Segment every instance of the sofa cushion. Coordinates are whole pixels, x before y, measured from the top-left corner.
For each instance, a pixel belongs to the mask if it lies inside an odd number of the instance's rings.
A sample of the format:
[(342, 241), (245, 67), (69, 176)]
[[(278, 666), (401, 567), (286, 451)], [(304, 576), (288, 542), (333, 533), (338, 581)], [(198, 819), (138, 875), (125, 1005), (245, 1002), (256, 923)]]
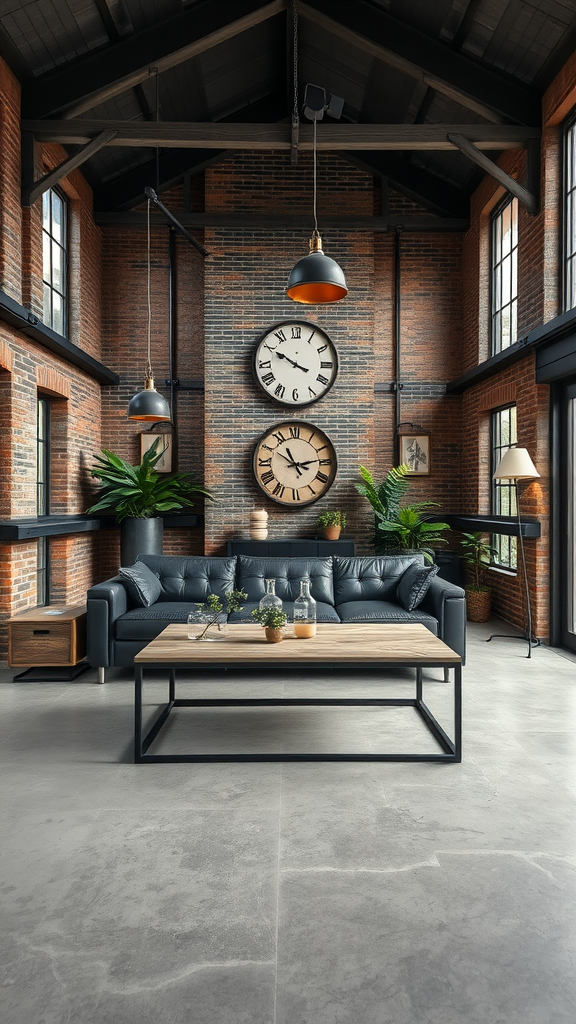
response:
[[(251, 614), (252, 610), (258, 607), (258, 602), (247, 602), (244, 603), (242, 611), (230, 614), (228, 618), (228, 623), (236, 623), (255, 622)], [(340, 622), (339, 617), (334, 607), (324, 602), (317, 601), (317, 621), (336, 623)], [(289, 622), (293, 621), (293, 602), (283, 602), (283, 611), (287, 614)]]
[(439, 572), (439, 566), (434, 564), (422, 566), (413, 564), (404, 572), (398, 584), (397, 591), (397, 601), (408, 611), (412, 611), (417, 608), (427, 593), (433, 578)]
[(195, 609), (195, 605), (188, 602), (173, 602), (163, 601), (149, 607), (143, 607), (132, 609), (120, 617), (115, 623), (116, 631), (116, 638), (120, 640), (150, 640), (158, 636), (169, 623), (186, 623), (188, 614)]
[(299, 596), (301, 579), (310, 578), (312, 597), (317, 601), (334, 606), (333, 569), (332, 555), (324, 558), (276, 557), (253, 557), (240, 555), (238, 559), (237, 588), (248, 593), (248, 601), (258, 603), (265, 593), (265, 579), (273, 577), (276, 581), (276, 593), (283, 602), (292, 602)]
[(158, 602), (203, 602), (211, 592), (222, 598), (228, 592), (235, 588), (236, 557), (177, 556), (142, 555), (138, 558), (158, 576), (162, 589)]
[(343, 623), (357, 622), (374, 623), (374, 622), (395, 623), (415, 622), (424, 624), (434, 635), (438, 635), (438, 620), (431, 615), (419, 609), (409, 612), (394, 602), (377, 600), (368, 601), (352, 601), (337, 605), (336, 609)]
[(352, 557), (346, 558), (334, 556), (334, 590), (336, 607), (343, 602), (377, 600), (395, 602), (398, 583), (402, 575), (411, 564), (425, 565), (423, 554), (417, 553), (411, 555)]
[(120, 567), (118, 571), (127, 588), (133, 603), (138, 606), (148, 607), (156, 602), (161, 594), (162, 588), (158, 577), (147, 565), (138, 561), (129, 567)]

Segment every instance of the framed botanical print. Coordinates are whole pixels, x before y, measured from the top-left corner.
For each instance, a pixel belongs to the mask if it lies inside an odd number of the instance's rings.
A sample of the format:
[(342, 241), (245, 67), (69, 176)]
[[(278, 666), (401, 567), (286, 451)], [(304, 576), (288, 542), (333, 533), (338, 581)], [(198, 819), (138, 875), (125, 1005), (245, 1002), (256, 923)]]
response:
[(168, 429), (164, 429), (164, 424), (160, 423), (156, 423), (148, 431), (140, 433), (141, 458), (156, 440), (160, 439), (157, 451), (161, 453), (161, 457), (154, 467), (154, 470), (159, 473), (170, 473), (172, 470), (172, 455), (173, 441), (172, 424), (166, 424)]
[(411, 475), (430, 475), (430, 435), (427, 433), (412, 431), (414, 432), (399, 433), (399, 461), (409, 466)]

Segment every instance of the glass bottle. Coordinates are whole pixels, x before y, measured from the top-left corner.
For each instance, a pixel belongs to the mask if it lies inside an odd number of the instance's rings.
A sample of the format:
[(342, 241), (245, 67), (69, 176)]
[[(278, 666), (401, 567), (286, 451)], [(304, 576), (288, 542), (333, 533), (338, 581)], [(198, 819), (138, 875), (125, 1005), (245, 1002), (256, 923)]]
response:
[(310, 589), (310, 579), (305, 579), (300, 581), (300, 594), (294, 603), (294, 633), (297, 638), (309, 638), (315, 636), (316, 632), (316, 628), (317, 608), (315, 599), (311, 596)]
[(265, 579), (266, 587), (266, 592), (259, 603), (259, 608), (262, 609), (268, 607), (272, 607), (282, 611), (282, 602), (279, 596), (276, 595), (275, 588), (276, 579)]

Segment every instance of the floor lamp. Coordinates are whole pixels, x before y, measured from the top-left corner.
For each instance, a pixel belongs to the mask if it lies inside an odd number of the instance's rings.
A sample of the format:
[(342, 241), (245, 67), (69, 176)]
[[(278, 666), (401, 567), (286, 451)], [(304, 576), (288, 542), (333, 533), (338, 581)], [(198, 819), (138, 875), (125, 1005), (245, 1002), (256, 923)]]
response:
[(527, 625), (524, 636), (501, 634), (494, 634), (487, 639), (490, 640), (494, 637), (502, 637), (527, 640), (528, 644), (528, 651), (527, 658), (531, 657), (532, 646), (539, 646), (539, 641), (533, 636), (530, 597), (526, 567), (524, 544), (520, 516), (518, 485), (518, 480), (532, 480), (540, 477), (526, 448), (519, 448), (515, 447), (507, 450), (498, 465), (493, 475), (494, 480), (507, 479), (513, 481), (516, 491), (516, 499), (518, 526), (518, 534), (527, 605)]

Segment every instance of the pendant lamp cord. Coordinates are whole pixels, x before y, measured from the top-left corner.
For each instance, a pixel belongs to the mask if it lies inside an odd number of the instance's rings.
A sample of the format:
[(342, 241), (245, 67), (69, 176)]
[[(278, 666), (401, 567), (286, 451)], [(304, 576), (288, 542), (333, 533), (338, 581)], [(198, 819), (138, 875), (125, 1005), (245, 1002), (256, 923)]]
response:
[(318, 236), (317, 209), (317, 167), (316, 140), (317, 120), (314, 116), (313, 143), (313, 204), (314, 226), (314, 236)]
[(147, 364), (146, 375), (148, 379), (153, 376), (151, 364), (151, 244), (150, 221), (150, 211), (151, 201), (149, 197), (147, 205)]

